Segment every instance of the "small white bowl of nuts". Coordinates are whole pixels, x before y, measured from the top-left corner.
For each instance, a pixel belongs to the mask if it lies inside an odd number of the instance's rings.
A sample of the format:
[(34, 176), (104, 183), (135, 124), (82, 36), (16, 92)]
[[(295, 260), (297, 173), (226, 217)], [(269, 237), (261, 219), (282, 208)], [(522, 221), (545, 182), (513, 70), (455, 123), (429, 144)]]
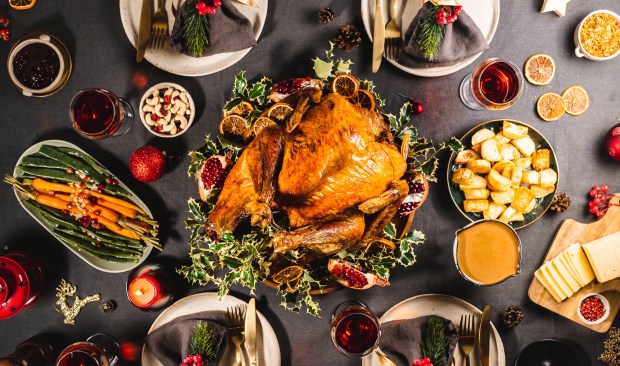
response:
[(140, 102), (140, 117), (143, 124), (150, 132), (159, 137), (168, 138), (176, 137), (184, 133), (191, 125), (195, 116), (195, 106), (193, 100), (185, 88), (174, 83), (165, 82), (154, 85), (146, 91)]

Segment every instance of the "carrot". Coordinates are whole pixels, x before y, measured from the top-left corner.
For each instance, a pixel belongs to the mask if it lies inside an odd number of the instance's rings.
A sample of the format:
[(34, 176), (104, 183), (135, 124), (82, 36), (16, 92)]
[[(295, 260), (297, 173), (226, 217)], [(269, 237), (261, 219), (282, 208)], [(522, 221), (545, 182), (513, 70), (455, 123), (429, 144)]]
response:
[(92, 195), (98, 198), (102, 198), (107, 201), (122, 206), (129, 208), (130, 208), (141, 213), (142, 214), (146, 214), (141, 208), (131, 203), (118, 198), (102, 194), (95, 191), (89, 191), (91, 195)]
[(94, 211), (99, 211), (101, 215), (95, 216), (98, 217), (96, 218), (103, 217), (111, 221), (116, 223), (119, 219), (119, 215), (115, 212), (111, 210), (104, 207), (102, 207), (98, 205), (91, 205), (93, 206), (88, 206), (89, 212), (94, 214)]
[(65, 194), (58, 193), (54, 194), (54, 197), (61, 199), (68, 202), (72, 202), (73, 199), (72, 198), (70, 194)]
[(98, 201), (99, 205), (107, 208), (123, 215), (127, 217), (127, 218), (131, 218), (133, 219), (137, 217), (137, 211), (133, 209), (128, 207), (122, 206), (113, 202), (111, 202), (103, 198), (99, 198)]
[(36, 196), (35, 201), (40, 204), (62, 210), (64, 210), (68, 209), (67, 204), (68, 206), (68, 202), (58, 198), (42, 194), (40, 194)]
[(100, 218), (98, 221), (103, 225), (109, 230), (117, 234), (133, 239), (139, 240), (140, 236), (136, 233), (131, 230), (122, 227), (116, 223), (108, 220), (104, 218)]
[(41, 192), (52, 191), (56, 192), (75, 193), (77, 189), (74, 187), (68, 185), (46, 181), (40, 178), (35, 178), (32, 182), (32, 188), (36, 190)]

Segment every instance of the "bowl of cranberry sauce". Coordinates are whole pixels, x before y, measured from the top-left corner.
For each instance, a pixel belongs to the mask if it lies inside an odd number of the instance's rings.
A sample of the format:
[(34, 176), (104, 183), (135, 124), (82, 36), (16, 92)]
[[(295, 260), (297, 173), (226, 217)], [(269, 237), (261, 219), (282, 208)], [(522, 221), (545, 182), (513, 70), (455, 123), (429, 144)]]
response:
[(25, 96), (31, 96), (35, 95), (40, 96), (49, 94), (59, 87), (66, 66), (66, 62), (61, 51), (53, 41), (51, 36), (43, 34), (32, 37), (27, 37), (19, 41), (11, 50), (7, 63), (9, 74), (14, 84), (22, 91)]

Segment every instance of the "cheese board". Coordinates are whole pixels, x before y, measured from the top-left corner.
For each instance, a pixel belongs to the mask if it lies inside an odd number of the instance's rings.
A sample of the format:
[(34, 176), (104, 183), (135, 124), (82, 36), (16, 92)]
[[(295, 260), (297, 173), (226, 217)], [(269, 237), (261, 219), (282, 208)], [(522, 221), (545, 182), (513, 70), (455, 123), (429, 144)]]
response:
[[(600, 284), (596, 279), (562, 302), (557, 302), (536, 277), (534, 278), (529, 288), (528, 295), (533, 302), (547, 309), (593, 330), (602, 333), (609, 330), (620, 308), (620, 277)], [(604, 217), (595, 222), (587, 224), (568, 219), (561, 224), (543, 262), (550, 261), (574, 243), (585, 244), (612, 234), (620, 232), (620, 206), (611, 205)], [(599, 293), (608, 299), (610, 306), (610, 313), (608, 318), (600, 324), (586, 324), (580, 320), (577, 309), (584, 296), (593, 293)], [(614, 198), (611, 202), (619, 203), (620, 199)]]

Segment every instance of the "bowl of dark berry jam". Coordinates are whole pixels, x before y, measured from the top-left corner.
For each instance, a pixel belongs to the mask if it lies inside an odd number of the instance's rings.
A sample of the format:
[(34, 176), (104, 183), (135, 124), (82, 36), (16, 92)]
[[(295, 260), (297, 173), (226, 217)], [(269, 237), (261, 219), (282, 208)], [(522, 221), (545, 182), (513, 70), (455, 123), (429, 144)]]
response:
[(71, 70), (71, 59), (65, 46), (55, 37), (45, 34), (37, 34), (25, 37), (19, 40), (10, 51), (7, 63), (8, 72), (12, 81), (16, 86), (26, 96), (44, 97), (52, 94), (61, 89), (68, 80)]

